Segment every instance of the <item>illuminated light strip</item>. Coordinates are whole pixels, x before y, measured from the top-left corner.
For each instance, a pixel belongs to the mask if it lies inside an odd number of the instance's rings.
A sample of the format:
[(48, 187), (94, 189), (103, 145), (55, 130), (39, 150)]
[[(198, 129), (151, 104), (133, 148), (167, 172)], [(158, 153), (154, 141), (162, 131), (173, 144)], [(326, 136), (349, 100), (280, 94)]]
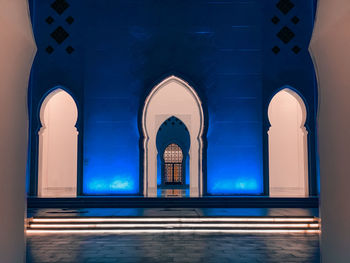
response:
[(168, 228), (194, 227), (199, 227), (230, 228), (236, 228), (240, 227), (251, 228), (318, 228), (320, 224), (190, 224), (186, 223), (184, 224), (31, 224), (30, 227), (31, 229), (36, 228), (119, 228), (117, 227), (124, 228), (142, 227), (145, 228), (155, 227)]
[(237, 217), (233, 218), (225, 218), (219, 217), (221, 218), (34, 218), (30, 219), (30, 222), (38, 223), (59, 222), (73, 223), (78, 222), (76, 223), (83, 222), (162, 222), (166, 221), (171, 222), (189, 222), (193, 223), (200, 222), (318, 222), (318, 218), (242, 218)]
[(249, 234), (270, 233), (274, 233), (278, 234), (289, 233), (314, 234), (319, 234), (321, 230), (293, 230), (289, 229), (281, 230), (266, 229), (262, 230), (261, 229), (251, 230), (252, 229), (243, 230), (239, 229), (235, 230), (223, 230), (201, 229), (180, 229), (176, 230), (162, 229), (157, 230), (153, 229), (147, 229), (145, 230), (27, 230), (26, 233), (29, 234), (89, 234), (97, 234), (95, 233), (104, 234), (136, 234), (159, 233), (230, 233), (235, 234), (244, 233)]

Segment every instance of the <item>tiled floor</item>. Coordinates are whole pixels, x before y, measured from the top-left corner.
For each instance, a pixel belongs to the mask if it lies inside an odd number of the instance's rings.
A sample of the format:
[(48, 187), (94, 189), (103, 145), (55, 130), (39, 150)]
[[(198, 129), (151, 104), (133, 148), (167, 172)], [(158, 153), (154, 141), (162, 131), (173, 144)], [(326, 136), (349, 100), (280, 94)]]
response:
[[(248, 234), (244, 235), (234, 234), (190, 234), (173, 233), (169, 234), (76, 234), (27, 234), (27, 263), (49, 263), (53, 262), (68, 263), (76, 263), (141, 262), (163, 263), (172, 262), (199, 262), (204, 263), (209, 262), (222, 263), (227, 262), (252, 263), (257, 262), (270, 263), (291, 263), (296, 262), (315, 263), (319, 262), (319, 239), (318, 234)], [(95, 217), (101, 216), (132, 217), (136, 216), (149, 217), (174, 217), (241, 216), (318, 216), (318, 209), (274, 208), (177, 208), (135, 208), (61, 209), (28, 209), (28, 217)]]
[(268, 263), (272, 262), (281, 263), (303, 262), (308, 263), (319, 263), (319, 239), (317, 234), (291, 234), (287, 235), (267, 234), (250, 235), (206, 234), (143, 234), (121, 235), (64, 234), (58, 235), (27, 235), (27, 263), (49, 263), (53, 262), (68, 263), (81, 263), (86, 262), (103, 263), (116, 262), (120, 263), (129, 262), (199, 262), (203, 263), (210, 262), (220, 263), (231, 262), (248, 263), (259, 262)]

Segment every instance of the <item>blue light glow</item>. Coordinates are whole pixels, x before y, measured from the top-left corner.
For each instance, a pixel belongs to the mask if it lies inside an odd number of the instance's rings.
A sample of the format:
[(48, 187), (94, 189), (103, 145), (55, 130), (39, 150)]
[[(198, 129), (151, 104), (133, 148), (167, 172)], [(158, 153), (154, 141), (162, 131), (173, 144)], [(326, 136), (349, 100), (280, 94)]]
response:
[(161, 165), (162, 164), (159, 152), (157, 155), (157, 185), (161, 185)]
[[(244, 124), (235, 125), (234, 129), (211, 129), (208, 138), (207, 181), (207, 190), (210, 195), (259, 195), (263, 193), (263, 180), (262, 143), (261, 134), (257, 128), (258, 124)], [(225, 124), (225, 128), (230, 124)], [(237, 138), (234, 140), (231, 138)]]
[[(268, 145), (263, 144), (267, 123), (267, 99), (275, 90), (287, 83), (300, 90), (309, 106), (308, 120), (309, 132), (310, 162), (314, 162), (316, 131), (314, 125), (317, 106), (317, 88), (312, 61), (308, 52), (301, 52), (296, 56), (292, 51), (281, 52), (277, 57), (271, 50), (277, 39), (265, 36), (264, 32), (274, 30), (274, 26), (269, 19), (262, 19), (276, 9), (275, 1), (183, 1), (179, 4), (170, 4), (166, 1), (118, 1), (75, 0), (77, 6), (84, 6), (84, 12), (75, 12), (76, 20), (84, 23), (76, 23), (69, 28), (70, 44), (76, 49), (72, 55), (66, 55), (65, 48), (56, 48), (50, 56), (43, 48), (39, 48), (34, 61), (28, 96), (30, 123), (29, 163), (27, 169), (27, 192), (32, 178), (36, 178), (36, 168), (38, 161), (37, 129), (40, 125), (38, 114), (40, 99), (49, 89), (61, 82), (73, 94), (78, 106), (79, 116), (77, 127), (79, 134), (78, 154), (79, 174), (82, 178), (83, 195), (133, 195), (142, 193), (143, 189), (140, 183), (143, 161), (140, 138), (142, 110), (146, 96), (156, 84), (170, 75), (176, 75), (192, 85), (200, 98), (203, 109), (206, 135), (203, 155), (205, 190), (210, 195), (259, 195), (263, 193), (263, 152), (267, 152)], [(45, 22), (48, 10), (47, 1), (31, 0), (35, 39), (40, 43), (46, 43), (51, 30)], [(293, 41), (306, 51), (313, 28), (314, 5), (307, 4), (294, 7), (305, 17)], [(163, 130), (163, 141), (157, 143), (158, 148), (164, 148), (172, 134)], [(189, 183), (189, 155), (186, 161), (186, 185)], [(157, 183), (161, 184), (161, 163), (159, 158)], [(181, 141), (186, 153), (191, 145), (185, 139)], [(317, 158), (317, 182), (319, 188), (319, 167)], [(179, 131), (175, 129), (174, 138), (178, 139)]]
[(109, 194), (122, 195), (133, 195), (139, 193), (139, 155), (138, 142), (139, 136), (136, 128), (125, 122), (123, 127), (120, 123), (102, 123), (98, 125), (95, 123), (88, 123), (90, 127), (86, 131), (85, 135), (84, 162), (83, 193), (89, 195), (105, 195)]
[(212, 159), (208, 159), (208, 192), (211, 194), (222, 195), (239, 194), (254, 195), (263, 193), (263, 185), (262, 162), (257, 157), (252, 150), (250, 154), (248, 149), (237, 149), (237, 152), (233, 152), (224, 154), (223, 153), (219, 154), (211, 155)]
[[(130, 175), (117, 175), (113, 178), (103, 179), (93, 179), (87, 183), (86, 188), (86, 192), (95, 193), (112, 193), (117, 192), (121, 193), (124, 192), (126, 193), (133, 192), (134, 188), (135, 188), (134, 181)], [(95, 177), (99, 177), (101, 176), (97, 176)]]

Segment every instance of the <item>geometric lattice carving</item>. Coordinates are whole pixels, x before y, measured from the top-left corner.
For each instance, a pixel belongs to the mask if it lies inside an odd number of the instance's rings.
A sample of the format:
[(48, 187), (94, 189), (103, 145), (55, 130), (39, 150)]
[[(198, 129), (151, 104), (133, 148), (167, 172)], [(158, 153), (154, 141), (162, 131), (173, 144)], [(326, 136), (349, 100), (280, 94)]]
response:
[(278, 54), (280, 52), (280, 48), (277, 46), (276, 46), (272, 48), (273, 53)]
[(289, 0), (280, 0), (276, 5), (276, 6), (282, 13), (286, 15), (294, 6), (294, 4)]
[(74, 18), (71, 16), (70, 16), (66, 18), (66, 22), (70, 25), (74, 22)]
[(45, 21), (49, 24), (51, 24), (55, 21), (54, 20), (50, 15), (49, 17), (47, 17)]
[(183, 154), (181, 149), (177, 144), (173, 143), (166, 147), (163, 154), (164, 166), (163, 171), (164, 169), (164, 174), (165, 184), (181, 184), (182, 180), (182, 168)]
[(58, 27), (51, 33), (51, 37), (59, 44), (60, 44), (70, 35), (60, 26)]
[(74, 52), (74, 48), (70, 46), (69, 45), (66, 49), (66, 51), (69, 55), (70, 54)]
[(295, 35), (289, 28), (285, 26), (285, 27), (282, 28), (277, 34), (278, 38), (284, 42), (286, 44), (291, 41), (294, 37)]
[(64, 0), (58, 0), (54, 1), (51, 5), (51, 6), (60, 16), (69, 6), (69, 4)]
[(292, 49), (292, 51), (296, 54), (298, 54), (301, 50), (302, 49), (298, 46), (294, 46)]
[(168, 145), (164, 151), (163, 157), (165, 162), (172, 163), (181, 163), (183, 159), (183, 154), (181, 149), (177, 144), (171, 143), (173, 144)]
[(49, 46), (45, 49), (48, 54), (54, 53), (53, 52), (54, 50), (52, 46)]
[(296, 24), (301, 20), (296, 16), (295, 16), (290, 20), (295, 24)]
[(277, 24), (280, 20), (277, 16), (274, 16), (271, 20), (273, 24)]

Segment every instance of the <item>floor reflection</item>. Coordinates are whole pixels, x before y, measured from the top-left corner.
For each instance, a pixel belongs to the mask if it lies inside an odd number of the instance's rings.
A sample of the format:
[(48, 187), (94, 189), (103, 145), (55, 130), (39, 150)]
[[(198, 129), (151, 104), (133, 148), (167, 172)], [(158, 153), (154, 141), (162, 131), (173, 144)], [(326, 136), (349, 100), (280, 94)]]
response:
[(142, 234), (120, 235), (93, 235), (89, 234), (65, 235), (28, 235), (27, 240), (27, 262), (34, 263), (48, 263), (55, 262), (66, 263), (99, 262), (103, 263), (116, 262), (122, 263), (127, 262), (195, 262), (208, 263), (238, 262), (242, 263), (261, 262), (267, 263), (294, 262), (302, 262), (315, 263), (319, 262), (319, 235), (304, 235), (300, 234), (278, 235), (261, 234), (257, 235), (199, 234), (173, 234)]
[(189, 197), (189, 189), (179, 189), (173, 188), (175, 189), (158, 189), (157, 193), (157, 197), (165, 197), (169, 198), (174, 197), (174, 198), (185, 197)]

